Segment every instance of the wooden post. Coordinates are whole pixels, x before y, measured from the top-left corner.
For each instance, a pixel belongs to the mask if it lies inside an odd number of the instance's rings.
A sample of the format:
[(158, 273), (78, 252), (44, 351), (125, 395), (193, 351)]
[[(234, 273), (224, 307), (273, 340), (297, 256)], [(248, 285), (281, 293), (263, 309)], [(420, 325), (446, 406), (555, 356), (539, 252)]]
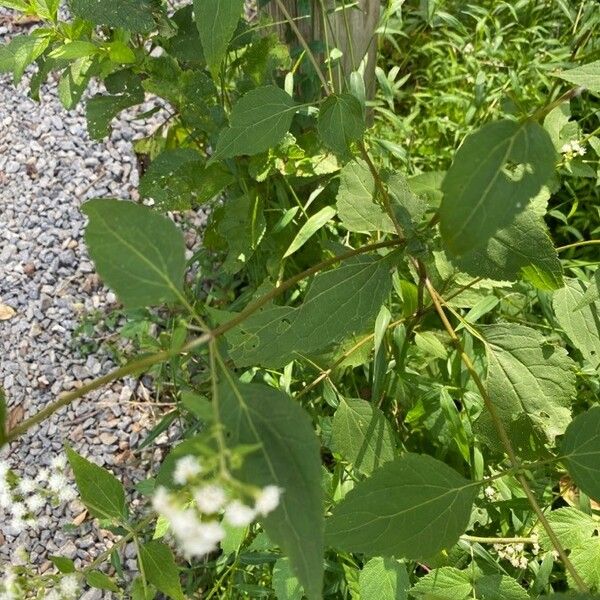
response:
[[(343, 0), (348, 4), (356, 5), (342, 9), (342, 3), (335, 0), (281, 0), (293, 19), (304, 16), (294, 22), (308, 43), (319, 41), (324, 46), (327, 39), (330, 49), (337, 48), (343, 53), (339, 67), (334, 70), (334, 79), (337, 90), (343, 89), (343, 75), (348, 76), (353, 70), (357, 70), (363, 59), (367, 58), (364, 76), (367, 98), (372, 98), (375, 88), (375, 72), (377, 49), (376, 31), (380, 12), (380, 0), (358, 0), (357, 4), (348, 0)], [(275, 2), (271, 0), (265, 8), (276, 23), (286, 20)], [(285, 31), (289, 42), (293, 41), (286, 25), (280, 27), (280, 34)], [(323, 60), (327, 57), (322, 54), (316, 58)], [(302, 11), (302, 6), (308, 5), (309, 9)]]

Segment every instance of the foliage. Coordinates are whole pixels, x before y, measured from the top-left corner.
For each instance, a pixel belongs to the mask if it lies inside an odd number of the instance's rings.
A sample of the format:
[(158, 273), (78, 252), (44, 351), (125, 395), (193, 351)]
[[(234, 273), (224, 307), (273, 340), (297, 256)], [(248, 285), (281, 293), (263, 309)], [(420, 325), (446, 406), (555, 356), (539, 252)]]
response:
[[(535, 598), (560, 592), (600, 593), (599, 502), (600, 280), (597, 269), (599, 136), (597, 12), (591, 2), (392, 2), (383, 9), (377, 96), (367, 102), (365, 65), (338, 78), (340, 51), (330, 40), (279, 39), (266, 15), (246, 22), (240, 0), (197, 0), (173, 11), (161, 0), (71, 0), (72, 19), (64, 22), (50, 0), (0, 0), (0, 4), (43, 19), (42, 26), (0, 48), (0, 68), (19, 82), (32, 66), (32, 96), (50, 73), (58, 73), (60, 99), (68, 110), (84, 99), (91, 138), (105, 138), (116, 115), (142, 104), (142, 117), (164, 119), (134, 149), (150, 163), (140, 182), (141, 204), (110, 198), (85, 202), (86, 244), (99, 274), (123, 303), (119, 368), (6, 432), (9, 443), (56, 409), (121, 376), (149, 373), (169, 410), (142, 444), (143, 448), (176, 423), (179, 440), (155, 474), (138, 486), (145, 509), (130, 504), (125, 488), (113, 474), (66, 449), (81, 498), (91, 515), (121, 538), (107, 554), (106, 574), (95, 562), (79, 570), (65, 557), (51, 558), (62, 575), (49, 575), (49, 587), (123, 589), (133, 598), (171, 597), (312, 599)], [(201, 246), (187, 254), (181, 225), (191, 213), (209, 209)], [(137, 547), (139, 576), (129, 583), (121, 567), (120, 548), (132, 539)], [(106, 91), (90, 97), (85, 92), (92, 79), (102, 81)], [(0, 402), (0, 437), (8, 421), (3, 397)], [(23, 590), (47, 580), (30, 577)]]

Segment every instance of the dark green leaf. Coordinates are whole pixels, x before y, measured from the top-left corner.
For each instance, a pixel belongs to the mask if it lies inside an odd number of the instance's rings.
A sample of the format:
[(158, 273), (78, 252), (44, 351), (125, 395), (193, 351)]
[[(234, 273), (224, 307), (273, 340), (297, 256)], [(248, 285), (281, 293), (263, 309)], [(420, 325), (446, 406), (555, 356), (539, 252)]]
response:
[(406, 600), (410, 583), (406, 567), (395, 559), (387, 557), (381, 558), (377, 557), (368, 561), (360, 572), (359, 580), (360, 588), (360, 600)]
[(124, 489), (121, 483), (107, 470), (91, 462), (79, 455), (71, 448), (67, 448), (67, 456), (74, 473), (76, 482), (82, 501), (93, 516), (121, 521), (127, 518), (128, 512)]
[(472, 592), (472, 588), (471, 577), (469, 573), (453, 567), (443, 567), (434, 570), (418, 580), (410, 591), (411, 596), (425, 600), (465, 600), (473, 597)]
[(442, 550), (452, 547), (467, 527), (473, 502), (478, 492), (478, 484), (466, 480), (445, 464), (426, 455), (406, 454), (376, 471), (371, 477), (357, 484), (333, 510), (333, 514), (327, 523), (327, 540), (331, 545), (350, 552), (357, 552), (378, 556), (397, 556), (415, 559), (431, 557)]
[(243, 384), (235, 381), (229, 372), (221, 371), (220, 406), (222, 422), (230, 433), (231, 446), (259, 444), (261, 449), (247, 455), (239, 474), (243, 480), (258, 486), (277, 485), (283, 490), (279, 507), (264, 519), (265, 530), (274, 543), (280, 546), (290, 560), (292, 568), (303, 587), (309, 599), (321, 599), (323, 576), (323, 496), (321, 488), (321, 472), (320, 447), (310, 419), (301, 407), (286, 395), (272, 388), (255, 384)]
[(298, 580), (291, 569), (289, 558), (279, 558), (273, 567), (272, 584), (277, 600), (302, 600), (304, 593), (302, 588)]
[(247, 93), (234, 105), (230, 119), (230, 127), (223, 130), (218, 140), (213, 160), (229, 158), (241, 155), (253, 155), (271, 148), (280, 142), (290, 128), (297, 105), (285, 91), (275, 86), (270, 85), (258, 88)]
[(332, 424), (331, 449), (339, 454), (359, 471), (368, 475), (385, 463), (394, 459), (396, 455), (394, 436), (390, 425), (382, 411), (368, 402), (360, 399), (343, 399), (335, 413)]
[(59, 572), (67, 574), (72, 573), (76, 571), (75, 565), (73, 560), (66, 557), (58, 556), (48, 556), (49, 560), (55, 565)]
[(330, 95), (323, 103), (320, 109), (318, 121), (318, 130), (323, 142), (337, 154), (343, 157), (348, 157), (351, 143), (362, 139), (366, 127), (361, 103), (357, 98), (349, 94)]
[(171, 550), (167, 545), (158, 541), (152, 541), (141, 546), (140, 550), (139, 559), (142, 565), (147, 580), (163, 593), (174, 600), (186, 600), (181, 586), (178, 568)]
[(152, 0), (71, 0), (70, 6), (74, 15), (95, 24), (115, 28), (123, 28), (133, 32), (146, 33), (153, 29), (155, 25), (152, 15)]
[(119, 588), (113, 579), (108, 576), (104, 573), (98, 570), (94, 570), (86, 573), (86, 581), (89, 586), (98, 589), (106, 590), (111, 591), (117, 593), (119, 592)]
[(579, 86), (582, 86), (591, 91), (596, 93), (600, 93), (600, 60), (599, 60), (565, 71), (560, 72), (556, 76), (569, 82)]
[(185, 265), (185, 245), (182, 233), (169, 219), (158, 214), (149, 208), (132, 202), (109, 199), (99, 199), (86, 202), (82, 209), (89, 218), (85, 238), (90, 254), (100, 275), (109, 286), (113, 288), (127, 307), (144, 307), (166, 301), (174, 301), (181, 298)]
[(194, 0), (194, 9), (195, 19), (207, 64), (214, 75), (218, 73), (230, 42), (241, 16), (244, 5), (244, 0)]
[(586, 412), (576, 417), (570, 424), (566, 431), (561, 448), (561, 452), (568, 470), (576, 483), (587, 495), (600, 501), (600, 406), (594, 406)]
[(440, 209), (441, 232), (446, 247), (451, 254), (459, 256), (478, 247), (484, 247), (496, 232), (511, 225), (517, 215), (523, 211), (552, 175), (556, 156), (552, 142), (547, 132), (539, 125), (531, 120), (521, 123), (505, 120), (486, 125), (466, 139), (458, 151), (454, 161), (443, 182), (442, 189), (444, 196)]

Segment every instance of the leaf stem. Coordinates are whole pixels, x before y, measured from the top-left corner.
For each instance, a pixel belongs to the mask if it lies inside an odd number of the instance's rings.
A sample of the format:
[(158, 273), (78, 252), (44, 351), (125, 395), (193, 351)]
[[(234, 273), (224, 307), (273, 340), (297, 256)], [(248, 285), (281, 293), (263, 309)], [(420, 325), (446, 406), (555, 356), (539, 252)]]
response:
[(591, 245), (600, 244), (600, 239), (594, 239), (592, 240), (584, 240), (576, 242), (562, 246), (557, 247), (556, 250), (559, 252), (572, 248)]
[(528, 537), (491, 537), (471, 536), (464, 534), (459, 539), (469, 542), (487, 544), (515, 544), (519, 543), (526, 544), (533, 544), (537, 542), (536, 538)]
[(565, 567), (572, 577), (580, 591), (585, 592), (589, 590), (572, 563), (538, 503), (522, 470), (523, 466), (516, 454), (500, 417), (471, 359), (466, 353), (458, 336), (449, 321), (442, 307), (442, 300), (428, 278), (425, 278), (425, 285), (440, 319), (451, 338), (463, 363), (469, 372), (482, 397), (512, 466), (516, 472), (515, 476), (525, 493), (532, 508), (562, 560)]

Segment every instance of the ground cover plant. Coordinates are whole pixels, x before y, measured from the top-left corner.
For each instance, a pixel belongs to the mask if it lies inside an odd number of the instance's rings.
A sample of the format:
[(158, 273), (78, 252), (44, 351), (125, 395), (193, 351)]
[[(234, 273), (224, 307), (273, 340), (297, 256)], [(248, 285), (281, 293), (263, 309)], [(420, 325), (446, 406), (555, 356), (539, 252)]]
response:
[[(62, 19), (58, 0), (0, 0), (0, 4), (43, 20), (41, 26), (0, 48), (0, 69), (12, 72), (17, 83), (32, 64), (31, 95), (54, 72), (65, 110), (85, 101), (90, 137), (104, 138), (115, 115), (149, 100), (144, 119), (166, 111), (165, 121), (134, 145), (144, 167), (139, 189), (142, 203), (102, 197), (85, 203), (87, 248), (102, 279), (120, 298), (127, 346), (118, 369), (58, 398), (43, 411), (7, 430), (4, 397), (0, 405), (0, 444), (18, 444), (21, 436), (66, 405), (119, 377), (149, 373), (170, 408), (143, 443), (149, 446), (164, 429), (177, 427), (181, 437), (157, 471), (128, 491), (114, 475), (67, 447), (47, 482), (25, 482), (0, 462), (0, 503), (22, 528), (35, 516), (41, 492), (61, 502), (70, 468), (88, 514), (119, 539), (92, 563), (79, 568), (67, 557), (51, 557), (56, 572), (39, 576), (32, 565), (5, 567), (3, 597), (75, 598), (85, 586), (132, 598), (425, 599), (595, 598), (600, 592), (600, 381), (600, 277), (597, 265), (600, 134), (600, 16), (594, 2), (392, 2), (382, 8), (376, 96), (368, 98), (366, 63), (355, 57), (353, 69), (339, 76), (342, 63), (337, 39), (307, 40), (281, 0), (272, 0), (286, 19), (275, 25), (264, 12), (247, 21), (242, 0), (197, 0), (174, 7), (157, 0), (70, 0), (71, 19)], [(187, 259), (181, 224), (186, 214), (210, 206), (210, 220), (194, 255)], [(139, 570), (134, 577), (122, 568), (122, 549), (134, 540)], [(357, 3), (340, 4), (317, 12), (324, 19), (347, 18)], [(103, 82), (103, 92), (84, 96), (92, 79)]]

